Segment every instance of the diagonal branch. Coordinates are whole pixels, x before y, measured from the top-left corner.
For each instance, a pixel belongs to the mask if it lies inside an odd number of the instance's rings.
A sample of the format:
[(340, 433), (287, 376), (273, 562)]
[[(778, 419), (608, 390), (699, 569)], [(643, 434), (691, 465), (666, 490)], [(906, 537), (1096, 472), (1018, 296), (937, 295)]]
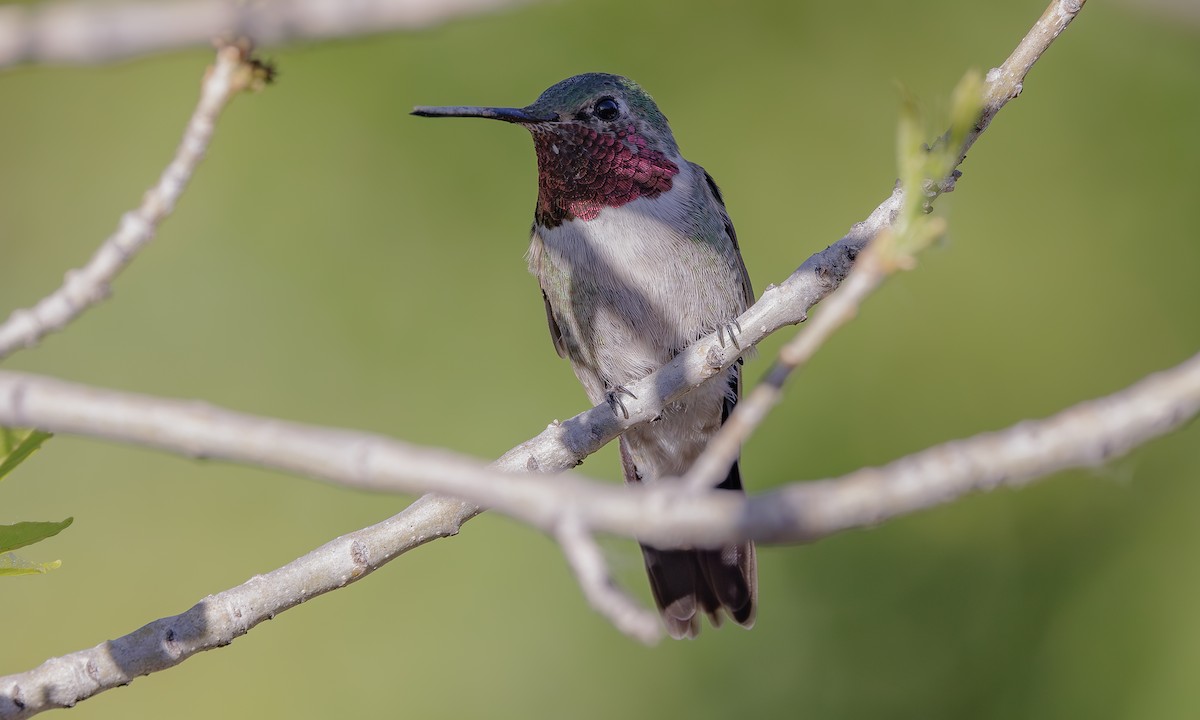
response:
[(208, 148), (219, 115), (236, 94), (258, 82), (263, 68), (250, 59), (247, 48), (227, 44), (218, 50), (215, 63), (208, 71), (202, 84), (200, 100), (189, 121), (176, 154), (155, 185), (146, 192), (139, 207), (123, 216), (117, 229), (100, 247), (84, 267), (67, 272), (64, 284), (31, 308), (16, 310), (0, 327), (0, 359), (23, 347), (32, 346), (47, 334), (60, 330), (92, 306), (102, 301), (110, 294), (112, 281), (153, 238), (158, 227), (173, 210)]
[[(1076, 405), (1049, 418), (936, 446), (877, 468), (866, 468), (835, 479), (793, 484), (750, 499), (722, 492), (680, 493), (678, 486), (622, 487), (561, 482), (564, 478), (529, 478), (541, 486), (529, 499), (558, 508), (548, 514), (582, 523), (556, 529), (584, 585), (606, 582), (603, 572), (588, 556), (587, 528), (633, 535), (666, 547), (678, 542), (717, 546), (748, 539), (764, 542), (808, 542), (845, 530), (870, 526), (896, 516), (950, 502), (970, 492), (1020, 485), (1060, 469), (1097, 466), (1177, 428), (1200, 415), (1200, 353), (1176, 367), (1151, 376), (1113, 395)], [(432, 539), (453, 535), (474, 512), (472, 504), (428, 494), (393, 518), (335, 540), (274, 571), (207, 598), (183, 614), (160, 619), (124, 637), (51, 660), (27, 672), (0, 678), (0, 719), (26, 718), (47, 709), (68, 707), (101, 691), (124, 685), (139, 676), (175, 666), (197, 652), (226, 645), (261, 622), (300, 603), (360, 579), (397, 556)], [(479, 502), (510, 493), (511, 488), (499, 488)], [(588, 592), (602, 596), (620, 591), (602, 587)]]
[[(723, 479), (740, 452), (741, 447), (781, 398), (784, 385), (792, 373), (810, 360), (828, 337), (854, 317), (861, 302), (880, 285), (892, 268), (886, 263), (864, 255), (845, 287), (815, 320), (782, 348), (777, 360), (762, 382), (738, 404), (734, 412), (686, 474), (689, 487), (702, 489), (711, 488)], [(945, 173), (924, 184), (924, 203), (927, 208), (943, 193), (952, 191), (959, 174), (957, 169), (965, 159), (968, 151), (1007, 102), (1019, 96), (1026, 76), (1034, 64), (1081, 10), (1087, 0), (1056, 0), (1051, 4), (1002, 65), (988, 72), (977, 122), (962, 137), (955, 159)], [(900, 188), (879, 208), (895, 203), (889, 214), (889, 227), (896, 221), (904, 204), (913, 200), (905, 197), (907, 188)], [(953, 129), (947, 131), (935, 145), (957, 141)]]
[(419, 500), (395, 517), (338, 538), (281, 567), (228, 590), (204, 598), (186, 612), (157, 620), (127, 635), (96, 646), (51, 659), (29, 671), (0, 678), (0, 719), (11, 720), (30, 717), (46, 710), (66, 708), (106, 690), (126, 685), (140, 676), (174, 667), (197, 653), (226, 645), (276, 614), (325, 593), (359, 580), (399, 555), (428, 541), (458, 533), (458, 523), (453, 503), (438, 501), (431, 496)]
[(85, 0), (63, 0), (30, 6), (12, 5), (0, 7), (0, 68), (21, 63), (53, 63), (94, 64), (162, 51), (210, 45), (213, 38), (250, 37), (257, 45), (275, 45), (291, 41), (342, 38), (396, 30), (412, 30), (426, 28), (458, 17), (471, 16), (518, 4), (527, 0), (357, 0), (350, 6), (343, 0), (273, 0), (266, 2), (242, 2), (235, 0), (173, 0), (167, 3), (151, 0), (98, 3)]

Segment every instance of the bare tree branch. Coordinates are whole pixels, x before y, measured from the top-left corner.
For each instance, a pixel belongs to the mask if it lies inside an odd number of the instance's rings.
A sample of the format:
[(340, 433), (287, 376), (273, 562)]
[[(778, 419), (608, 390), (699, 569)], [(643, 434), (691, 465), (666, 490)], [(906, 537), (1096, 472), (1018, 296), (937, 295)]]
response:
[(60, 330), (89, 308), (105, 299), (111, 293), (111, 282), (153, 238), (158, 226), (171, 213), (207, 150), (219, 115), (234, 96), (256, 82), (257, 67), (250, 65), (247, 48), (229, 45), (218, 50), (215, 63), (207, 72), (202, 85), (200, 100), (188, 123), (176, 154), (155, 185), (146, 192), (139, 207), (123, 216), (115, 233), (107, 238), (84, 267), (67, 272), (63, 286), (30, 308), (15, 311), (0, 327), (0, 359), (20, 348), (33, 345), (48, 333)]
[(199, 652), (227, 645), (260, 623), (303, 602), (362, 578), (397, 556), (431, 540), (456, 534), (459, 526), (453, 503), (428, 497), (417, 501), (397, 516), (336, 539), (274, 571), (254, 577), (239, 586), (205, 598), (182, 614), (159, 619), (125, 636), (50, 660), (27, 672), (0, 678), (0, 720), (27, 718), (46, 710), (70, 707), (101, 692), (128, 684), (138, 677), (173, 667)]
[[(807, 363), (833, 332), (853, 318), (864, 298), (876, 289), (890, 270), (885, 263), (863, 256), (846, 286), (814, 321), (781, 349), (778, 359), (764, 380), (738, 404), (734, 412), (687, 473), (687, 483), (694, 488), (711, 488), (723, 479), (738, 455), (743, 444), (781, 398), (783, 385), (795, 370)], [(964, 137), (955, 162), (944, 177), (935, 178), (925, 184), (923, 200), (928, 207), (942, 193), (952, 191), (959, 174), (957, 170), (978, 138), (1008, 101), (1019, 96), (1026, 76), (1034, 64), (1081, 10), (1087, 0), (1055, 0), (1046, 10), (1002, 65), (988, 72), (979, 119)], [(876, 210), (872, 217), (884, 210), (888, 228), (894, 223), (906, 199), (904, 189), (899, 189)], [(859, 254), (865, 245), (848, 243), (849, 235), (837, 244), (847, 244), (847, 253)], [(807, 261), (784, 283), (785, 287), (806, 269)], [(949, 142), (952, 134), (949, 129), (938, 142)]]
[(166, 50), (210, 45), (214, 38), (232, 39), (249, 36), (257, 45), (275, 45), (290, 41), (341, 38), (397, 30), (421, 29), (459, 17), (475, 15), (518, 4), (526, 0), (357, 0), (351, 4), (341, 0), (185, 0), (102, 3), (77, 0), (43, 3), (31, 6), (11, 5), (0, 8), (0, 67), (30, 62), (85, 64), (99, 63)]
[[(528, 500), (548, 508), (531, 514), (587, 524), (570, 526), (559, 522), (556, 531), (590, 597), (618, 591), (614, 588), (595, 589), (608, 581), (589, 544), (588, 528), (630, 535), (667, 547), (674, 544), (723, 545), (750, 538), (760, 542), (808, 542), (845, 530), (870, 526), (896, 516), (950, 502), (970, 492), (1019, 485), (1063, 468), (1096, 466), (1175, 429), (1200, 414), (1200, 354), (1176, 367), (1153, 375), (1113, 395), (1079, 404), (1042, 421), (1025, 421), (1010, 428), (936, 446), (877, 468), (863, 469), (835, 479), (787, 485), (780, 490), (749, 498), (721, 492), (691, 493), (679, 484), (623, 487), (571, 482), (564, 478), (528, 477), (537, 487), (527, 495), (518, 495), (520, 483), (477, 493), (477, 503), (505, 497), (518, 505)], [(148, 673), (172, 667), (198, 652), (228, 644), (260, 622), (316, 596), (358, 580), (400, 554), (436, 538), (453, 535), (475, 511), (473, 504), (428, 494), (392, 519), (336, 539), (288, 565), (205, 599), (181, 615), (160, 619), (122, 638), (48, 661), (29, 672), (0, 678), (0, 719), (25, 718), (47, 709), (64, 707)], [(604, 599), (598, 605), (621, 608), (621, 602)], [(503, 486), (522, 477), (504, 476)]]
[(658, 614), (643, 607), (621, 589), (610, 574), (601, 550), (587, 527), (575, 515), (566, 515), (559, 521), (555, 538), (562, 548), (580, 586), (592, 607), (622, 632), (647, 644), (658, 642), (662, 634)]
[(895, 517), (944, 504), (971, 493), (1003, 487), (1017, 487), (1064, 469), (1098, 467), (1153, 439), (1174, 431), (1200, 415), (1200, 353), (1175, 367), (1153, 374), (1112, 395), (1077, 404), (1043, 420), (1025, 420), (1009, 428), (935, 446), (877, 468), (864, 468), (835, 479), (789, 485), (763, 496), (761, 504), (753, 504), (743, 520), (759, 542), (807, 542), (849, 529), (872, 526)]
[[(204, 405), (94, 389), (22, 373), (0, 372), (0, 422), (129, 442), (178, 452), (191, 442), (203, 457), (253, 464), (376, 491), (409, 492), (427, 490), (451, 495), (533, 525), (554, 536), (561, 535), (564, 518), (572, 518), (587, 529), (635, 538), (660, 547), (717, 547), (747, 540), (766, 542), (803, 542), (936, 505), (978, 489), (1016, 483), (1067, 467), (1092, 466), (1175, 429), (1200, 412), (1200, 358), (1199, 354), (1175, 368), (1153, 375), (1114, 395), (1075, 406), (1052, 417), (928, 449), (878, 469), (864, 469), (835, 480), (794, 483), (768, 493), (747, 498), (723, 492), (687, 493), (679, 481), (624, 488), (576, 476), (512, 473), (442, 450), (415, 447), (377, 435), (297, 424), (221, 410)], [(105, 430), (96, 420), (108, 418)]]
[(1087, 0), (1054, 0), (1002, 65), (989, 71), (986, 78), (988, 84), (985, 94), (984, 111), (975, 131), (970, 134), (960, 153), (959, 162), (963, 160), (977, 139), (1007, 102), (1021, 95), (1025, 78), (1029, 70), (1049, 47), (1074, 19), (1083, 7)]
[(884, 280), (888, 272), (877, 251), (878, 237), (876, 241), (862, 250), (840, 292), (833, 295), (818, 316), (793, 337), (780, 352), (778, 359), (762, 381), (740, 401), (719, 431), (710, 441), (684, 477), (683, 482), (694, 491), (714, 488), (726, 475), (739, 454), (742, 446), (782, 397), (783, 387), (791, 373), (810, 360), (816, 352), (837, 329), (852, 320), (861, 304)]

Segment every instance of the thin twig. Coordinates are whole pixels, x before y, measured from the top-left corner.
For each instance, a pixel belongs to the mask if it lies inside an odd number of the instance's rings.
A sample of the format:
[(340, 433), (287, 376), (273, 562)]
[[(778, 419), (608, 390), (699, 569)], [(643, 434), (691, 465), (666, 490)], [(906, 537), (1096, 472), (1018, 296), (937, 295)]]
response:
[(984, 110), (975, 130), (970, 134), (961, 150), (959, 159), (960, 164), (978, 138), (1008, 101), (1019, 96), (1023, 90), (1026, 75), (1041, 56), (1075, 18), (1085, 4), (1087, 0), (1054, 0), (1047, 8), (1003, 64), (989, 71), (986, 77), (987, 84), (984, 101)]
[(0, 67), (23, 63), (95, 64), (162, 51), (209, 45), (213, 38), (249, 37), (257, 46), (276, 45), (290, 41), (343, 38), (390, 31), (423, 29), (458, 17), (471, 16), (519, 4), (522, 0), (357, 0), (350, 6), (343, 0), (271, 0), (267, 2), (247, 2), (240, 0), (187, 0), (98, 3), (84, 0), (0, 6)]
[(146, 192), (139, 207), (123, 216), (115, 233), (107, 238), (84, 267), (66, 272), (64, 284), (31, 308), (16, 310), (0, 327), (0, 359), (23, 347), (32, 346), (49, 333), (60, 330), (89, 308), (105, 299), (110, 294), (112, 281), (153, 238), (159, 225), (171, 213), (208, 148), (219, 115), (235, 95), (255, 82), (256, 69), (249, 65), (248, 51), (242, 46), (228, 45), (218, 50), (215, 63), (207, 72), (202, 85), (200, 99), (188, 123), (176, 154), (155, 185)]
[(821, 313), (813, 320), (782, 349), (776, 362), (760, 383), (740, 401), (717, 434), (713, 437), (681, 480), (692, 491), (710, 490), (723, 479), (738, 456), (744, 443), (782, 397), (784, 384), (793, 372), (807, 362), (833, 333), (854, 318), (861, 304), (883, 281), (887, 274), (873, 244), (863, 250), (847, 280), (826, 302)]
[[(781, 398), (784, 384), (793, 372), (807, 363), (834, 331), (851, 320), (864, 299), (880, 285), (889, 270), (883, 263), (866, 262), (868, 253), (864, 253), (842, 291), (826, 304), (821, 314), (782, 348), (777, 360), (762, 382), (738, 404), (731, 416), (686, 474), (686, 484), (694, 490), (712, 488), (723, 479), (740, 452), (741, 447)], [(1026, 76), (1034, 64), (1081, 10), (1087, 0), (1057, 0), (1051, 4), (1002, 65), (989, 71), (979, 120), (964, 138), (956, 160), (945, 176), (928, 183), (922, 201), (929, 208), (939, 195), (953, 190), (957, 177), (957, 169), (974, 143), (1008, 101), (1019, 96)], [(908, 200), (903, 190), (899, 189), (884, 205), (897, 200), (897, 208)], [(945, 142), (950, 136), (949, 130), (939, 142)], [(889, 226), (897, 216), (893, 212)]]
[(582, 522), (575, 515), (566, 515), (559, 522), (555, 536), (589, 604), (623, 633), (646, 644), (653, 644), (661, 638), (663, 631), (657, 614), (647, 610), (622, 590), (611, 576), (601, 550)]

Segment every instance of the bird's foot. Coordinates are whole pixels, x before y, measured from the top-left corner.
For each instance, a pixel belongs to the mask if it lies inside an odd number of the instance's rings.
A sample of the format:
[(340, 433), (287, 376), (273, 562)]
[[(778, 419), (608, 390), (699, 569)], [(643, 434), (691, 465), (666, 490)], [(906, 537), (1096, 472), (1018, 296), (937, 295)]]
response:
[(729, 342), (734, 348), (742, 349), (738, 343), (736, 336), (742, 333), (742, 329), (736, 319), (729, 323), (719, 326), (716, 331), (719, 343), (722, 348), (726, 348), (726, 337), (728, 337)]
[(634, 399), (638, 399), (636, 395), (622, 385), (617, 385), (607, 391), (607, 400), (615, 415), (618, 414), (618, 408), (624, 419), (629, 419), (630, 416), (627, 408), (619, 396), (626, 395)]

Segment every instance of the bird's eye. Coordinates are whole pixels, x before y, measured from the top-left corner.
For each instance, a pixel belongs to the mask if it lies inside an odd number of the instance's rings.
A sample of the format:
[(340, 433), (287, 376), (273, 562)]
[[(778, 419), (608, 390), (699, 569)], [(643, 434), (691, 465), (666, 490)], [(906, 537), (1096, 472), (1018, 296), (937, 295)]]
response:
[(595, 105), (593, 109), (593, 115), (602, 121), (609, 122), (619, 117), (620, 113), (620, 108), (617, 102), (612, 98), (605, 97), (599, 100)]

